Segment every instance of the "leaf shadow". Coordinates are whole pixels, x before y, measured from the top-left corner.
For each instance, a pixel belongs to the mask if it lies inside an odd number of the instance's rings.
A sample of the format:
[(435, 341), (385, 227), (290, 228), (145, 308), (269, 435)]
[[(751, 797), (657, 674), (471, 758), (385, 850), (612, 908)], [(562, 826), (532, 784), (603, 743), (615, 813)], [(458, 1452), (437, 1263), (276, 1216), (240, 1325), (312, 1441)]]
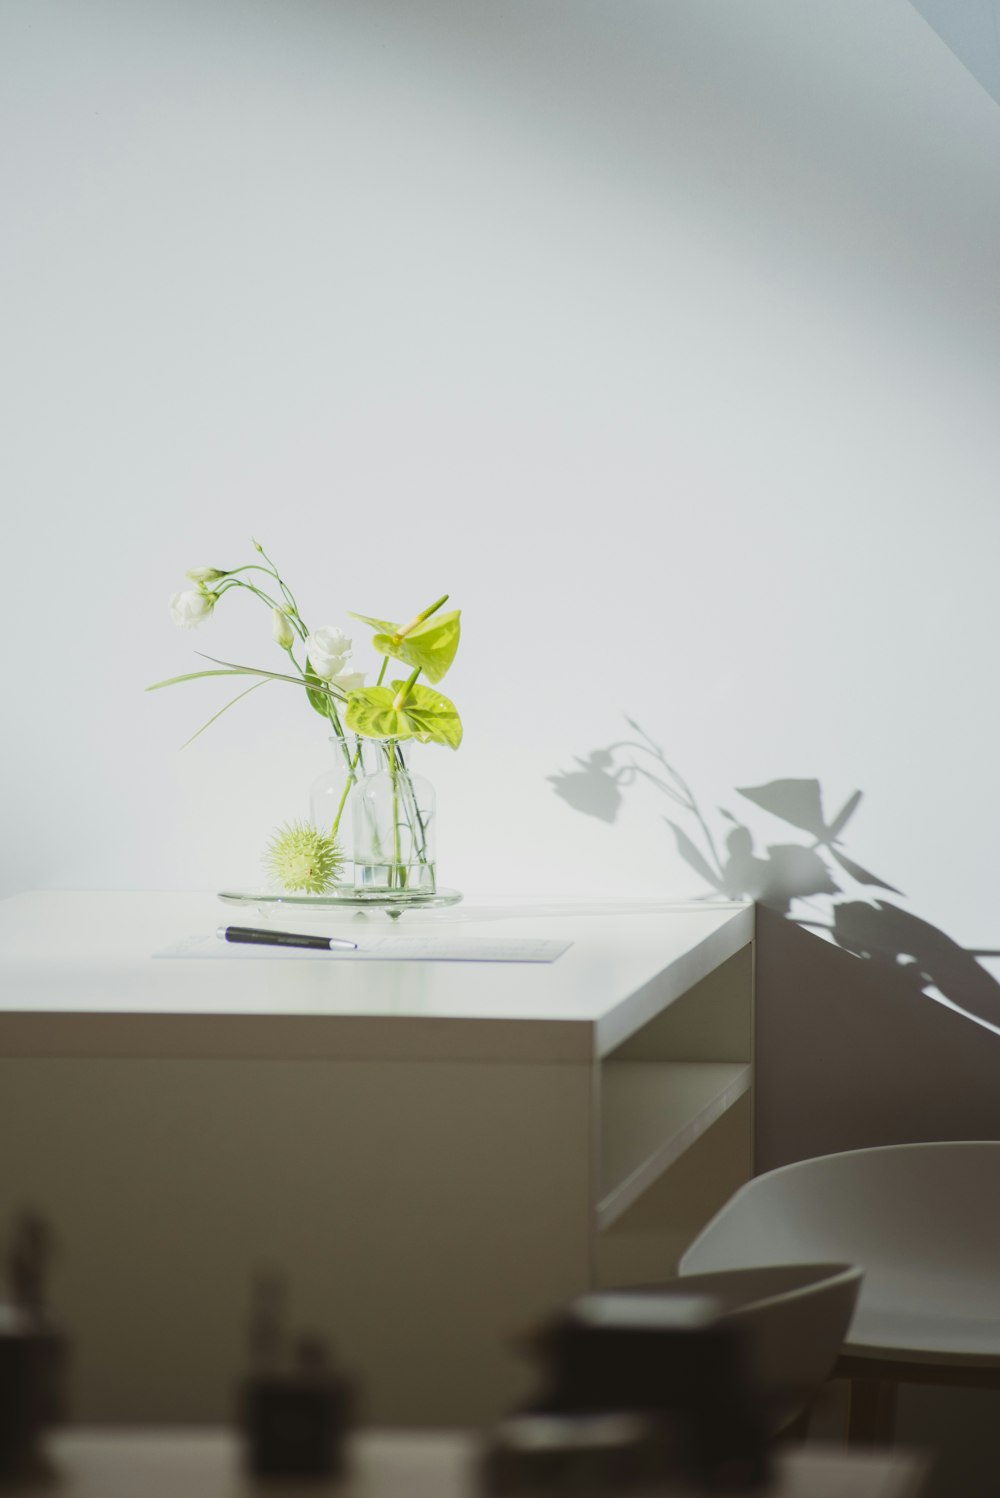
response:
[[(843, 835), (863, 799), (856, 789), (833, 816), (827, 817), (820, 782), (812, 777), (776, 779), (761, 785), (734, 788), (742, 799), (806, 839), (758, 843), (752, 828), (724, 806), (714, 812), (722, 824), (717, 836), (691, 788), (667, 758), (662, 748), (631, 717), (626, 719), (633, 736), (597, 748), (573, 761), (577, 768), (547, 776), (556, 794), (573, 810), (614, 825), (623, 810), (626, 792), (646, 785), (671, 803), (670, 814), (661, 813), (679, 856), (702, 884), (695, 899), (751, 900), (826, 937), (844, 951), (883, 968), (886, 984), (900, 998), (939, 996), (963, 1013), (1000, 1031), (1000, 984), (979, 959), (1000, 956), (1000, 950), (965, 948), (934, 925), (892, 901), (868, 895), (874, 889), (901, 897), (903, 891), (846, 854)], [(826, 920), (813, 918), (816, 900), (830, 901)], [(806, 905), (806, 914), (792, 910), (797, 903)]]

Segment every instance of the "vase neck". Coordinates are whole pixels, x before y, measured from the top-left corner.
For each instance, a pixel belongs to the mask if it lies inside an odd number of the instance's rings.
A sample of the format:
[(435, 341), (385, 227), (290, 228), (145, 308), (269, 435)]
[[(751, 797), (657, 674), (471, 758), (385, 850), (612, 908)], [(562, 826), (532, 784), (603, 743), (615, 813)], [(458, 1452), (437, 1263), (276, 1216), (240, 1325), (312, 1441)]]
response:
[(374, 770), (392, 773), (392, 769), (409, 771), (410, 767), (409, 758), (411, 746), (410, 741), (403, 741), (396, 739), (383, 739), (374, 742), (375, 753), (373, 757)]
[(343, 763), (345, 758), (344, 749), (345, 743), (352, 766), (356, 766), (355, 774), (359, 777), (376, 773), (385, 764), (378, 741), (347, 734), (343, 741), (335, 736), (331, 736), (329, 741), (337, 763)]

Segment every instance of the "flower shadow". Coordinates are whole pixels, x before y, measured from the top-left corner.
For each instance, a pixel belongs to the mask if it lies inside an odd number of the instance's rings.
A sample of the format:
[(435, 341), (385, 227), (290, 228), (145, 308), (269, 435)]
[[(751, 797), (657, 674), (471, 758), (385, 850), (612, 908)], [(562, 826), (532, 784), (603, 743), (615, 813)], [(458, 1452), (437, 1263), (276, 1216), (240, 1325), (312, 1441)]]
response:
[(689, 784), (639, 724), (627, 717), (632, 736), (598, 748), (574, 762), (578, 768), (547, 777), (555, 792), (574, 810), (613, 824), (619, 817), (628, 788), (650, 787), (671, 809), (662, 818), (670, 830), (677, 853), (702, 883), (697, 899), (751, 900), (823, 936), (847, 953), (883, 968), (887, 987), (904, 999), (927, 994), (929, 989), (966, 1014), (1000, 1030), (1000, 984), (978, 959), (1000, 956), (1000, 949), (966, 949), (929, 922), (890, 900), (863, 896), (872, 889), (901, 897), (902, 891), (852, 858), (845, 852), (843, 836), (863, 797), (857, 790), (831, 818), (825, 812), (820, 782), (814, 778), (780, 778), (758, 786), (735, 787), (735, 795), (801, 835), (798, 840), (769, 841), (760, 846), (751, 827), (727, 808), (718, 807), (712, 820), (705, 814)]

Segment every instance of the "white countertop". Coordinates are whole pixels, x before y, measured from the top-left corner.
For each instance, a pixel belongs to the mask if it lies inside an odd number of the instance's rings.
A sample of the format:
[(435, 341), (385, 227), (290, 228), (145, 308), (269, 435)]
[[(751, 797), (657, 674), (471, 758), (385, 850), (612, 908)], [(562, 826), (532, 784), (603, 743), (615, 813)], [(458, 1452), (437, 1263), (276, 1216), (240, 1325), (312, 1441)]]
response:
[(383, 961), (154, 959), (154, 953), (183, 939), (212, 932), (221, 924), (262, 924), (253, 909), (241, 916), (206, 892), (25, 892), (0, 901), (0, 1055), (46, 1054), (475, 1056), (499, 1059), (577, 1060), (605, 1054), (753, 938), (753, 907), (748, 903), (672, 905), (652, 901), (470, 902), (444, 911), (408, 912), (394, 928), (384, 915), (343, 913), (296, 927), (288, 910), (273, 925), (356, 937), (358, 932), (558, 938), (573, 945), (552, 964)]

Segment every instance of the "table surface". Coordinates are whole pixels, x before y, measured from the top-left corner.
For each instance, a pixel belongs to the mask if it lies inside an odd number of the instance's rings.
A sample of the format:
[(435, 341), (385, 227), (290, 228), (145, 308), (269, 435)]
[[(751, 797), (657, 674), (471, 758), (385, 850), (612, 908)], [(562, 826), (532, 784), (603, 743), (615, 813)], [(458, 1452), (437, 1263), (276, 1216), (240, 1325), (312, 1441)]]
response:
[[(473, 1437), (447, 1433), (363, 1432), (353, 1442), (350, 1478), (342, 1485), (268, 1482), (265, 1487), (253, 1484), (241, 1474), (238, 1443), (230, 1433), (218, 1431), (93, 1431), (67, 1431), (52, 1438), (49, 1449), (59, 1480), (3, 1488), (8, 1498), (171, 1498), (247, 1498), (264, 1493), (269, 1498), (421, 1498), (474, 1498), (476, 1443)], [(918, 1498), (924, 1462), (912, 1454), (880, 1451), (850, 1456), (834, 1448), (806, 1447), (785, 1452), (776, 1463), (775, 1481), (765, 1489), (754, 1489), (757, 1498)], [(669, 1486), (660, 1490), (665, 1498), (699, 1498), (690, 1488)]]
[[(553, 963), (380, 961), (304, 960), (153, 958), (163, 948), (230, 923), (262, 924), (254, 911), (238, 918), (211, 893), (91, 892), (25, 892), (0, 901), (0, 1054), (108, 1054), (131, 1046), (161, 1054), (300, 1054), (378, 1052), (391, 1022), (394, 1054), (419, 1054), (431, 1039), (435, 1056), (447, 1052), (447, 1027), (461, 1027), (455, 1043), (464, 1053), (558, 1060), (603, 1056), (753, 938), (753, 907), (748, 903), (675, 905), (653, 902), (472, 902), (443, 911), (411, 911), (394, 927), (383, 914), (340, 913), (296, 925), (289, 910), (272, 923), (280, 929), (322, 930), (326, 933), (478, 938), (541, 937), (570, 941), (573, 945)], [(140, 1032), (124, 1021), (148, 1022)]]

